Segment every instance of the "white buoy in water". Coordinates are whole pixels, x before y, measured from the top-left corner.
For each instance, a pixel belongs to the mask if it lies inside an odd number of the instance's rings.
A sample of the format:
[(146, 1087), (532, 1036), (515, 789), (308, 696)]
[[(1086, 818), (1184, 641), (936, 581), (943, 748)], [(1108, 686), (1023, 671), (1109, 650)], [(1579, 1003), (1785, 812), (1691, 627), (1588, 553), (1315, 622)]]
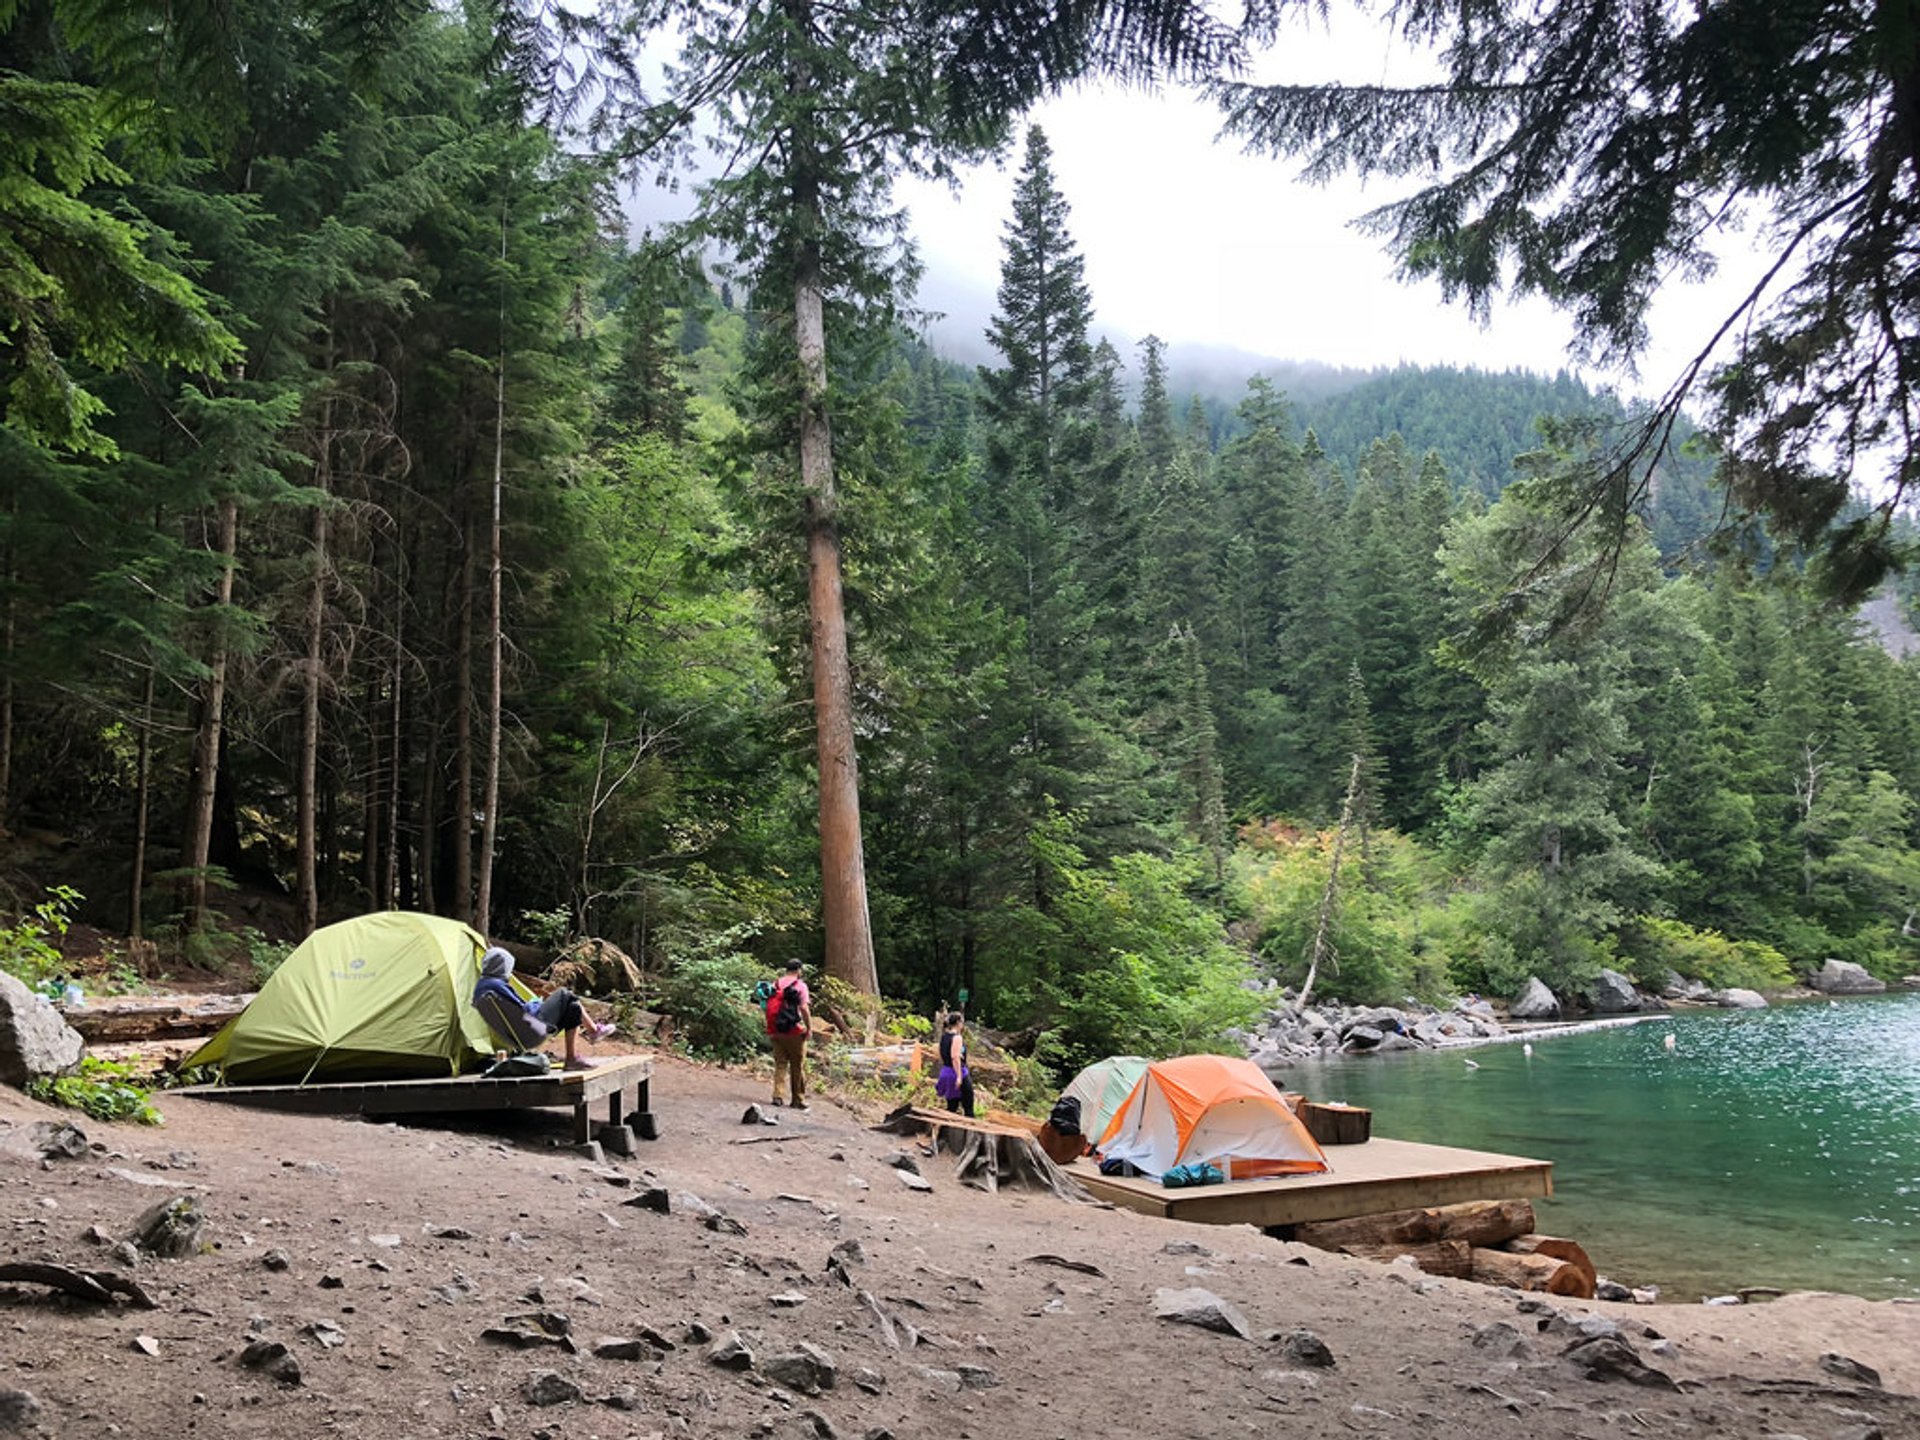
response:
[(1523, 1055), (1531, 1059), (1534, 1052), (1533, 1047), (1530, 1042), (1523, 1042)]
[(1664, 1042), (1665, 1048), (1670, 1051), (1676, 1049), (1677, 1045), (1677, 1038), (1674, 1033), (1669, 1032), (1665, 1037)]
[(1481, 1067), (1475, 1062), (1470, 1059), (1467, 1059), (1463, 1062), (1468, 1070), (1476, 1070)]

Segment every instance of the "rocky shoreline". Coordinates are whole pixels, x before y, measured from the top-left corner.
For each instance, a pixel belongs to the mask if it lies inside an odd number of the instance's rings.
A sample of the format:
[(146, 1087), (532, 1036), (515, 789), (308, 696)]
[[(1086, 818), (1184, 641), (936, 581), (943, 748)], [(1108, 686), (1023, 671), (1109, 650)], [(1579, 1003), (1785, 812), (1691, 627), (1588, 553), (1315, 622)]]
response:
[[(1621, 973), (1605, 968), (1581, 994), (1557, 995), (1537, 977), (1530, 977), (1521, 992), (1501, 1007), (1478, 996), (1461, 997), (1445, 1008), (1408, 999), (1399, 1006), (1349, 1004), (1323, 999), (1301, 1007), (1296, 991), (1273, 980), (1248, 982), (1250, 987), (1274, 999), (1253, 1027), (1228, 1031), (1227, 1039), (1244, 1047), (1249, 1060), (1270, 1073), (1304, 1062), (1331, 1058), (1505, 1043), (1547, 1035), (1573, 1034), (1660, 1018), (1678, 1008), (1763, 1009), (1769, 998), (1751, 989), (1714, 987), (1669, 972), (1657, 992), (1642, 990)], [(1803, 998), (1868, 995), (1886, 992), (1890, 987), (1855, 964), (1830, 959), (1799, 988), (1775, 998)], [(1920, 976), (1907, 976), (1900, 987), (1920, 989)]]

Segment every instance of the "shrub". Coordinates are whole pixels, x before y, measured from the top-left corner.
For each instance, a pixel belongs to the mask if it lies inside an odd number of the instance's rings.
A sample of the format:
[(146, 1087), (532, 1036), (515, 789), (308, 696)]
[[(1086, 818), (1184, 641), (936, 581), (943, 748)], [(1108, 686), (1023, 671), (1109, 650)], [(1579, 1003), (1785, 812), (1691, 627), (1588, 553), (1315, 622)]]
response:
[(1737, 988), (1759, 991), (1778, 990), (1794, 984), (1794, 966), (1782, 952), (1755, 940), (1734, 941), (1711, 929), (1697, 929), (1678, 920), (1642, 916), (1622, 932), (1623, 948), (1634, 964), (1635, 978), (1657, 986), (1668, 970), (1718, 989)]
[(164, 1119), (150, 1101), (148, 1091), (133, 1081), (129, 1063), (108, 1061), (90, 1055), (83, 1058), (79, 1072), (71, 1075), (41, 1078), (31, 1083), (28, 1093), (42, 1101), (77, 1109), (95, 1119), (112, 1122), (128, 1121), (149, 1125), (161, 1125)]
[(65, 973), (65, 964), (58, 942), (65, 936), (71, 922), (71, 913), (82, 897), (78, 891), (66, 886), (52, 887), (30, 914), (10, 926), (0, 927), (0, 968), (35, 989)]
[(737, 947), (752, 934), (752, 926), (738, 926), (698, 938), (673, 935), (663, 938), (662, 949), (668, 958), (668, 970), (661, 984), (661, 1007), (674, 1018), (680, 1039), (694, 1055), (723, 1060), (742, 1060), (759, 1052), (765, 1045), (763, 1010), (753, 999), (753, 987), (765, 974), (763, 965)]

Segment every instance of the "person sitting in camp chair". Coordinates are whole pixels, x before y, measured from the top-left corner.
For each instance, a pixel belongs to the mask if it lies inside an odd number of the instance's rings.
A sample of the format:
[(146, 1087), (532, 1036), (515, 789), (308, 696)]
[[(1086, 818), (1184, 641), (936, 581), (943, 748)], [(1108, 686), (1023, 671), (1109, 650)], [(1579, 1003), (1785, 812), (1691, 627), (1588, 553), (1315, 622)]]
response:
[(556, 987), (543, 996), (524, 1000), (511, 983), (515, 960), (504, 948), (492, 947), (482, 957), (480, 978), (473, 995), (473, 1005), (495, 1034), (520, 1051), (535, 1051), (557, 1030), (562, 1032), (566, 1070), (590, 1069), (592, 1062), (576, 1055), (576, 1033), (584, 1027), (592, 1039), (612, 1033), (613, 1025), (601, 1025), (587, 1018), (580, 1000), (568, 988)]

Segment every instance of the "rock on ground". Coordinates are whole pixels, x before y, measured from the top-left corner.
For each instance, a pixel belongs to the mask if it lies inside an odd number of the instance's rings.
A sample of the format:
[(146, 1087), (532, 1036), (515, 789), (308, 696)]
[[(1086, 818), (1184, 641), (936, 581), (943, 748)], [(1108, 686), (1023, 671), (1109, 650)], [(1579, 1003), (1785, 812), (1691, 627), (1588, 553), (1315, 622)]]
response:
[(1155, 1292), (1155, 1315), (1157, 1319), (1233, 1335), (1249, 1341), (1254, 1337), (1245, 1316), (1234, 1306), (1203, 1287), (1161, 1288)]
[(77, 1069), (86, 1051), (81, 1035), (69, 1026), (52, 1005), (11, 974), (0, 972), (0, 1083), (23, 1090), (36, 1079), (61, 1075)]

